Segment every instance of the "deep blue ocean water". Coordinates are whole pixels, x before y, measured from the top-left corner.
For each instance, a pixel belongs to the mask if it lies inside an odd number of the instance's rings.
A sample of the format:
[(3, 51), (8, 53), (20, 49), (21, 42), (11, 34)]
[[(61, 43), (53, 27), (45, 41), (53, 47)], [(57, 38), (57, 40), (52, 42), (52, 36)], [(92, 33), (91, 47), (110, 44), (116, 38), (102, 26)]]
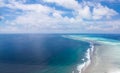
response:
[[(76, 68), (78, 64), (82, 64), (84, 61), (81, 59), (85, 58), (83, 59), (87, 60), (85, 54), (88, 48), (90, 48), (90, 43), (88, 42), (78, 40), (74, 40), (69, 38), (62, 37), (62, 35), (61, 34), (57, 35), (59, 34), (50, 35), (52, 34), (0, 34), (0, 73), (72, 73), (72, 71), (77, 71)], [(99, 37), (116, 40), (120, 40), (120, 35), (116, 34), (78, 34), (76, 35), (75, 33), (75, 36), (79, 35), (93, 37)], [(69, 36), (68, 33), (67, 35)]]
[(90, 46), (91, 45), (87, 42), (85, 42), (78, 40), (74, 40), (67, 38), (62, 37), (61, 35), (57, 35), (37, 34), (0, 34), (0, 73), (72, 73), (73, 70), (76, 70), (77, 65), (83, 63), (83, 60), (81, 59), (85, 58), (85, 54), (87, 50)]

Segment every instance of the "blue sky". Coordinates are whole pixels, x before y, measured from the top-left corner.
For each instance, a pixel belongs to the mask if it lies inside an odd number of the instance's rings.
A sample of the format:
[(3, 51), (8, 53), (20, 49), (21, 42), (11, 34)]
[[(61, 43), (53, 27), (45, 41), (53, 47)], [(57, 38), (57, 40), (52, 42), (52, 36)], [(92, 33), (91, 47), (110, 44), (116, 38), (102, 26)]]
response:
[(0, 33), (120, 33), (120, 0), (0, 0)]

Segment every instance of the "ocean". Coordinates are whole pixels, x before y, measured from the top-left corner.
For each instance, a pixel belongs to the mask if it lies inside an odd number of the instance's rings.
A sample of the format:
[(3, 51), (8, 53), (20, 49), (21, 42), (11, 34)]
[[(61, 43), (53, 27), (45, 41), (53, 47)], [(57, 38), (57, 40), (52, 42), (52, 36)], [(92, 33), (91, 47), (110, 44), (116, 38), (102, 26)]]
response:
[[(0, 73), (81, 73), (83, 69), (88, 66), (91, 62), (90, 58), (91, 60), (90, 54), (92, 53), (95, 43), (92, 42), (98, 42), (103, 44), (107, 44), (107, 48), (105, 50), (106, 46), (102, 47), (103, 48), (99, 50), (101, 51), (102, 49), (103, 56), (98, 56), (103, 58), (102, 59), (104, 60), (99, 63), (105, 62), (107, 61), (103, 59), (110, 57), (109, 56), (115, 57), (117, 58), (111, 58), (108, 60), (112, 60), (108, 63), (110, 64), (105, 64), (108, 65), (114, 63), (115, 63), (115, 64), (110, 66), (116, 66), (117, 62), (118, 67), (117, 67), (119, 71), (120, 65), (120, 61), (119, 52), (115, 52), (118, 51), (120, 51), (120, 43), (119, 45), (120, 39), (120, 35), (118, 34), (0, 34)], [(91, 73), (99, 73), (98, 70), (94, 70), (97, 72), (88, 72)], [(113, 73), (111, 72), (103, 71), (102, 73)], [(96, 67), (97, 69), (102, 67), (98, 66), (98, 68)], [(114, 48), (116, 51), (113, 52)], [(112, 48), (110, 47), (108, 47), (108, 46), (112, 46)], [(117, 46), (116, 50), (115, 47), (115, 46)], [(110, 59), (115, 59), (113, 60)]]
[(90, 42), (94, 44), (94, 51), (90, 57), (90, 59), (89, 66), (81, 73), (120, 73), (120, 34), (87, 34), (87, 35), (86, 34), (82, 35), (71, 35), (67, 37), (75, 40), (81, 40)]
[(69, 38), (66, 38), (61, 35), (53, 34), (55, 35), (47, 34), (0, 34), (0, 73), (71, 73), (74, 71), (75, 73), (79, 73), (77, 69), (77, 67), (78, 65), (83, 63), (86, 61), (87, 61), (86, 53), (88, 48), (90, 47), (90, 44), (91, 43), (78, 40), (74, 40)]

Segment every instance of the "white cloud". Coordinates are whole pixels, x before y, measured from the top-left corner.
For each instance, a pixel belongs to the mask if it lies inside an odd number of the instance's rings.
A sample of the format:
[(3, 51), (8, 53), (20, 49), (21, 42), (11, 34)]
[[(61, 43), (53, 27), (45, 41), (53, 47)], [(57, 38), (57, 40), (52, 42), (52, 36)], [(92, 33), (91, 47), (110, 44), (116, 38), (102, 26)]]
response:
[(88, 6), (84, 6), (83, 8), (78, 10), (78, 14), (79, 12), (78, 16), (85, 19), (91, 19), (91, 14), (90, 7)]
[(0, 16), (0, 20), (3, 20), (5, 18), (2, 16)]
[[(73, 0), (44, 0), (45, 2), (54, 3), (58, 4), (59, 5), (69, 9), (73, 9), (74, 10), (73, 13), (74, 16), (69, 18), (70, 17), (64, 16), (61, 15), (67, 12), (63, 11), (65, 10), (61, 11), (57, 10), (48, 6), (47, 6), (40, 4), (25, 4), (23, 3), (27, 0), (24, 0), (20, 2), (16, 1), (17, 0), (12, 0), (10, 3), (2, 5), (5, 7), (7, 7), (13, 10), (15, 10), (19, 9), (23, 11), (23, 13), (22, 14), (17, 16), (15, 19), (11, 20), (7, 20), (5, 23), (6, 26), (4, 27), (0, 27), (0, 32), (73, 32), (83, 32), (104, 31), (108, 32), (109, 31), (114, 31), (119, 29), (120, 27), (119, 21), (110, 21), (102, 22), (104, 21), (98, 22), (94, 20), (100, 20), (104, 18), (107, 20), (113, 16), (117, 15), (118, 13), (112, 9), (109, 8), (105, 6), (103, 6), (99, 3), (95, 3), (87, 2), (78, 3), (77, 1)], [(93, 21), (84, 21), (84, 19), (91, 20)]]
[(75, 0), (42, 0), (45, 2), (55, 3), (59, 5), (69, 9), (74, 9), (72, 10), (76, 9), (79, 9), (80, 8), (80, 4)]
[(5, 4), (3, 0), (0, 0), (0, 7), (3, 7)]
[[(94, 32), (99, 32), (97, 31), (102, 32), (108, 32), (109, 33), (110, 32), (119, 33), (120, 32), (119, 28), (120, 30), (120, 20), (113, 20), (109, 21), (103, 21), (93, 22), (89, 22), (87, 23), (91, 25), (88, 25), (87, 29), (86, 27), (86, 30)], [(116, 32), (116, 31), (117, 31), (118, 32)]]
[(120, 2), (120, 0), (84, 0), (86, 1), (97, 2), (103, 2), (112, 3), (116, 3)]
[(109, 8), (105, 6), (103, 6), (100, 4), (98, 4), (98, 5), (94, 7), (93, 12), (93, 19), (98, 19), (107, 18), (111, 18), (113, 16), (117, 15), (118, 13), (112, 9)]
[(40, 4), (22, 4), (18, 3), (15, 3), (11, 4), (6, 4), (6, 7), (13, 9), (20, 9), (24, 11), (26, 10), (27, 11), (32, 11), (36, 12), (47, 13), (53, 10), (53, 9), (50, 8), (42, 5)]
[(75, 0), (45, 0), (43, 1), (50, 3), (48, 2), (53, 3), (55, 3), (59, 5), (69, 9), (73, 9), (75, 14), (77, 18), (82, 19), (91, 19), (95, 20), (93, 19), (98, 20), (103, 18), (107, 18), (106, 19), (113, 17), (111, 16), (114, 16), (118, 14), (115, 10), (111, 9), (106, 6), (103, 6), (99, 3), (94, 2), (92, 3), (93, 2), (84, 1), (81, 3), (79, 3)]

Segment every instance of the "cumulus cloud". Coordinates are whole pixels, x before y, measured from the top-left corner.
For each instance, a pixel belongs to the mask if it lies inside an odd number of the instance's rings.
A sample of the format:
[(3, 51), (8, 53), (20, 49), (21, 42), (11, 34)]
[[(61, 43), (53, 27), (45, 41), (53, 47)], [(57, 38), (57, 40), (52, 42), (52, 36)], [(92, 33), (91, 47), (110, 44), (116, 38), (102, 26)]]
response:
[(97, 2), (103, 2), (112, 3), (116, 3), (120, 2), (120, 0), (84, 0), (86, 1)]
[[(79, 3), (75, 0), (45, 0), (42, 2), (49, 3), (55, 3), (55, 4), (63, 7), (67, 9), (71, 9), (74, 10), (70, 13), (74, 16), (71, 17), (67, 16), (68, 15), (64, 16), (62, 15), (66, 14), (66, 11), (62, 10), (60, 10), (50, 7), (46, 5), (40, 4), (28, 4), (24, 3), (28, 0), (12, 0), (10, 1), (8, 0), (8, 3), (6, 3), (2, 0), (0, 0), (1, 4), (2, 3), (1, 7), (6, 7), (12, 10), (18, 11), (16, 10), (22, 10), (22, 12), (21, 14), (16, 16), (14, 19), (10, 20), (5, 20), (4, 24), (7, 26), (3, 26), (5, 27), (0, 26), (0, 32), (36, 32), (59, 32), (83, 32), (102, 31), (100, 30), (105, 31), (107, 32), (111, 30), (112, 31), (118, 30), (120, 26), (119, 21), (111, 21), (108, 19), (110, 19), (114, 16), (118, 14), (115, 10), (112, 9), (107, 7), (108, 6), (103, 6), (99, 3), (90, 2), (86, 1)], [(107, 20), (106, 23), (100, 20), (103, 19)], [(95, 21), (98, 20), (101, 22), (99, 22)]]
[(0, 7), (3, 7), (4, 5), (4, 1), (2, 0), (0, 0)]
[(117, 15), (118, 14), (115, 10), (111, 9), (106, 6), (103, 6), (99, 3), (94, 2), (84, 1), (80, 3), (77, 2), (79, 1), (73, 0), (64, 0), (66, 1), (62, 0), (44, 0), (45, 2), (54, 3), (58, 4), (59, 5), (69, 9), (73, 9), (75, 14), (76, 14), (76, 18), (77, 17), (80, 19), (92, 19), (99, 20), (97, 19), (107, 18), (107, 19), (112, 17), (113, 16)]
[[(91, 24), (91, 25), (88, 25), (88, 27), (86, 28), (87, 31), (89, 31), (89, 32), (98, 32), (101, 33), (101, 32), (104, 32), (104, 33), (119, 33), (120, 32), (119, 28), (120, 29), (120, 25), (119, 22), (120, 20), (112, 20), (112, 21), (99, 21), (99, 22), (89, 22), (89, 24)], [(92, 24), (94, 24), (92, 25)]]
[(107, 18), (111, 18), (113, 16), (117, 15), (118, 13), (112, 9), (109, 8), (105, 6), (103, 6), (100, 4), (98, 4), (95, 8), (94, 6), (93, 13), (93, 19), (98, 19)]
[(3, 20), (5, 18), (2, 16), (0, 16), (0, 20)]
[(74, 9), (79, 9), (80, 7), (79, 3), (75, 0), (42, 0), (45, 2), (55, 3), (66, 8), (76, 10)]

